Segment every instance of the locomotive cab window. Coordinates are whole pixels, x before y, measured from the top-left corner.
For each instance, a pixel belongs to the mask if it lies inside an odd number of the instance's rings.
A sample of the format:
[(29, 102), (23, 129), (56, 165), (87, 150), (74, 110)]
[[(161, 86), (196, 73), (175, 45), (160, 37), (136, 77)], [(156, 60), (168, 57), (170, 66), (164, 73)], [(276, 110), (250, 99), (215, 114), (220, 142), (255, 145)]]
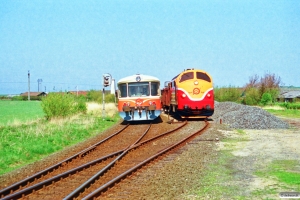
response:
[(149, 83), (147, 82), (141, 82), (137, 83), (128, 83), (128, 91), (129, 97), (142, 96), (149, 96)]
[(180, 82), (186, 81), (192, 79), (194, 79), (194, 72), (186, 72), (188, 73), (184, 73), (181, 77), (179, 82), (182, 83)]
[(207, 81), (207, 82), (211, 82), (211, 80), (209, 76), (205, 73), (200, 72), (196, 72), (197, 79), (201, 79)]

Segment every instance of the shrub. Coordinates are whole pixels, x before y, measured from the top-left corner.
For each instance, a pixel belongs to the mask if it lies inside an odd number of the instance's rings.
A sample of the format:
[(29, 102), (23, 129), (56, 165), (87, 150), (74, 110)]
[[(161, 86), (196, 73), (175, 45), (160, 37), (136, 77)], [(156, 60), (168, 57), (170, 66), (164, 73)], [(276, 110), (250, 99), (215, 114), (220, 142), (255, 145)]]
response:
[(278, 103), (278, 105), (287, 109), (300, 109), (300, 103), (296, 103), (286, 102), (281, 102), (283, 103)]
[(77, 98), (71, 94), (63, 93), (65, 94), (59, 93), (49, 93), (48, 96), (42, 98), (42, 102), (41, 105), (45, 114), (47, 119), (50, 119), (54, 117), (64, 117), (72, 115), (81, 112), (86, 112), (87, 109), (85, 103), (85, 99), (81, 97)]
[(214, 90), (214, 97), (216, 101), (222, 102), (227, 101), (231, 101), (235, 102), (239, 101), (240, 95), (241, 97), (241, 93), (239, 89), (239, 88), (234, 87), (230, 86), (225, 88), (221, 88), (215, 87)]
[(272, 97), (270, 93), (266, 92), (262, 95), (261, 101), (260, 101), (263, 106), (264, 104), (264, 106), (268, 104), (272, 103)]
[(246, 90), (246, 93), (244, 98), (243, 103), (247, 105), (257, 105), (259, 103), (260, 99), (260, 97), (259, 92), (257, 88), (250, 88)]
[(100, 99), (102, 102), (102, 92), (98, 90), (99, 91), (93, 90), (89, 90), (91, 91), (88, 91), (87, 97), (88, 101), (93, 101), (100, 102)]
[(271, 96), (273, 104), (274, 103), (278, 100), (276, 99), (280, 93), (280, 89), (278, 88), (270, 88), (272, 89), (268, 89), (267, 91)]
[[(113, 94), (105, 94), (105, 102), (108, 103), (114, 103), (115, 101), (115, 95)], [(117, 97), (116, 100), (117, 102)]]
[[(103, 95), (102, 91), (90, 90), (87, 95), (88, 102), (89, 101), (95, 102), (102, 103), (103, 99)], [(106, 93), (105, 94), (105, 102), (108, 103), (114, 103), (115, 101), (115, 96), (114, 94)], [(116, 100), (117, 102), (117, 99)]]
[(13, 96), (11, 99), (11, 100), (16, 101), (20, 101), (24, 100), (23, 96)]
[(84, 96), (80, 96), (75, 99), (77, 99), (76, 108), (77, 112), (87, 113), (85, 112), (87, 112), (86, 99)]

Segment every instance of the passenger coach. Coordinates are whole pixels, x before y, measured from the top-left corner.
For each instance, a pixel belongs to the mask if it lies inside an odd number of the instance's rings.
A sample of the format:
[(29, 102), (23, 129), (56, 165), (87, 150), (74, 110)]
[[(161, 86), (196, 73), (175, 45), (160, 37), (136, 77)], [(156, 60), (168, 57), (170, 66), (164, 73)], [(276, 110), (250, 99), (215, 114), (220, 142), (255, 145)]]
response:
[(153, 120), (158, 117), (161, 113), (160, 88), (160, 81), (158, 78), (147, 75), (137, 74), (130, 76), (126, 77), (119, 80), (117, 84), (118, 88), (118, 110), (120, 115), (123, 119), (127, 121), (148, 120)]

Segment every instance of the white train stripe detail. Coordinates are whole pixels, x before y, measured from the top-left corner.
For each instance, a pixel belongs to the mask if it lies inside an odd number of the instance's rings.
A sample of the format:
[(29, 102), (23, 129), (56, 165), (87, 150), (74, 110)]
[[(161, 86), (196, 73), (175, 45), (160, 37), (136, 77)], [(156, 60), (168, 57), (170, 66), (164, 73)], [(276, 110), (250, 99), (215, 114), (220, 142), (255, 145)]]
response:
[(189, 95), (187, 91), (182, 88), (177, 88), (177, 90), (179, 90), (185, 93), (189, 98), (190, 99), (194, 101), (200, 101), (204, 99), (208, 92), (212, 91), (214, 89), (212, 88), (211, 88), (207, 90), (206, 91), (202, 96), (201, 98), (194, 98)]

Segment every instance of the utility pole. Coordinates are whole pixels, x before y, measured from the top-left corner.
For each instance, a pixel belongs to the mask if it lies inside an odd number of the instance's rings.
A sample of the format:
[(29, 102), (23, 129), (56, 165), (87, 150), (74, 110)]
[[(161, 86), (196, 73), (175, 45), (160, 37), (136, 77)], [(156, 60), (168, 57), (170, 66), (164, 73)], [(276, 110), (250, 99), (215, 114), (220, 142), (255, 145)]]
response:
[(37, 80), (38, 84), (38, 93), (39, 91), (39, 87), (42, 81), (42, 79), (39, 79)]
[(28, 69), (28, 101), (30, 101), (30, 72)]

